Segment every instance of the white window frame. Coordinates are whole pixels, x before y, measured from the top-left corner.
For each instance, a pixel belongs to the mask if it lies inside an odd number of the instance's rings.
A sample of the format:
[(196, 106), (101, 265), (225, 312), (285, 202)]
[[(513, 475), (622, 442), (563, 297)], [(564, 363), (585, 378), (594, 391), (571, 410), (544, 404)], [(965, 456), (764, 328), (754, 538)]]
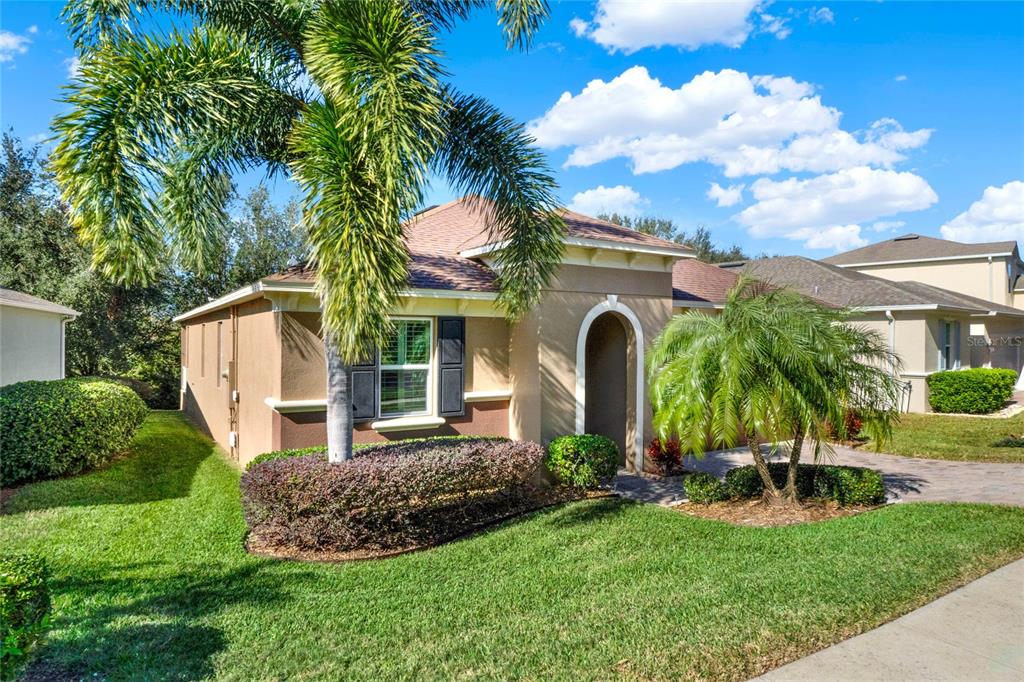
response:
[[(383, 365), (381, 350), (377, 350), (377, 414), (380, 419), (395, 419), (395, 418), (432, 415), (434, 411), (433, 391), (435, 347), (434, 331), (435, 326), (433, 317), (392, 317), (393, 322), (408, 321), (426, 322), (428, 326), (428, 363), (422, 364)], [(425, 409), (421, 411), (384, 413), (382, 405), (383, 388), (381, 375), (383, 371), (395, 371), (398, 370), (427, 370)]]

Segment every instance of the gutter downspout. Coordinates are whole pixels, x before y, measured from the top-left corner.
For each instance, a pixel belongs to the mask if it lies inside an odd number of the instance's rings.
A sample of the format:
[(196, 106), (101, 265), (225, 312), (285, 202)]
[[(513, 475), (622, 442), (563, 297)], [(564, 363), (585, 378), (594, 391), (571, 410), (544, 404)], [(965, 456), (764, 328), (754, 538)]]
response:
[(993, 258), (990, 254), (987, 259), (989, 266), (989, 272), (988, 287), (989, 293), (988, 297), (990, 301), (995, 302), (994, 294), (993, 279)]
[[(889, 350), (895, 356), (895, 319), (891, 310), (885, 310), (885, 316), (888, 321)], [(895, 365), (891, 363), (890, 372), (895, 377)]]
[(63, 316), (61, 319), (60, 346), (60, 378), (62, 379), (66, 378), (66, 326), (68, 322), (73, 320), (75, 317), (67, 316)]

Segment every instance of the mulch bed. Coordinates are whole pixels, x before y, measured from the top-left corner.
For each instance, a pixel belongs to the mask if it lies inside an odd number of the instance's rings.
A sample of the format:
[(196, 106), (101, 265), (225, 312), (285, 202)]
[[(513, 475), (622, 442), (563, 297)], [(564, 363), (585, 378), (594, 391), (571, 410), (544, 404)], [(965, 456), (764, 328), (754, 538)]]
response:
[(840, 506), (836, 501), (814, 499), (804, 500), (800, 507), (769, 507), (759, 499), (719, 502), (706, 505), (685, 502), (672, 507), (678, 511), (693, 516), (722, 521), (736, 525), (759, 527), (771, 527), (823, 521), (857, 514), (879, 508), (875, 506)]
[(249, 553), (267, 558), (324, 563), (329, 563), (381, 559), (428, 549), (470, 536), (516, 517), (545, 508), (579, 500), (615, 497), (615, 493), (603, 490), (582, 490), (569, 487), (558, 486), (539, 491), (502, 515), (477, 525), (470, 529), (436, 543), (399, 548), (338, 551), (328, 549), (314, 550), (306, 550), (287, 546), (273, 545), (263, 541), (254, 533), (250, 533), (243, 544)]

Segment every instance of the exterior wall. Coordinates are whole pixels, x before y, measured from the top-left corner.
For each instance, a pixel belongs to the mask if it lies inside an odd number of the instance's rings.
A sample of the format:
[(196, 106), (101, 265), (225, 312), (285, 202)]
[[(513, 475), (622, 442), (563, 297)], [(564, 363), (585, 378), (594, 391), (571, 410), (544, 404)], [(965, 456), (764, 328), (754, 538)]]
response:
[(209, 435), (226, 450), (230, 450), (228, 434), (231, 430), (231, 413), (229, 379), (223, 376), (233, 358), (231, 351), (233, 347), (231, 316), (231, 309), (221, 309), (192, 321), (184, 327), (183, 352), (184, 395), (182, 401), (183, 410)]
[(990, 263), (987, 257), (971, 259), (887, 265), (862, 265), (855, 269), (860, 272), (893, 281), (916, 281), (1009, 306), (1024, 308), (1024, 301), (1019, 297), (1015, 305), (1008, 278), (1008, 265), (1009, 257), (993, 258)]
[(282, 379), (282, 353), (279, 315), (273, 311), (269, 301), (262, 299), (241, 305), (236, 308), (237, 318), (237, 356), (234, 371), (239, 398), (237, 409), (238, 449), (237, 458), (242, 467), (258, 454), (275, 449), (273, 421), (275, 413), (264, 401), (266, 397), (280, 394)]
[(977, 332), (968, 337), (972, 366), (977, 367), (991, 367), (1012, 369), (1020, 373), (1024, 362), (1024, 318), (1012, 318), (1008, 316), (985, 317), (981, 322), (972, 322), (972, 328)]
[(64, 315), (12, 306), (0, 306), (0, 386), (27, 380), (50, 380), (63, 378), (64, 361), (63, 326)]

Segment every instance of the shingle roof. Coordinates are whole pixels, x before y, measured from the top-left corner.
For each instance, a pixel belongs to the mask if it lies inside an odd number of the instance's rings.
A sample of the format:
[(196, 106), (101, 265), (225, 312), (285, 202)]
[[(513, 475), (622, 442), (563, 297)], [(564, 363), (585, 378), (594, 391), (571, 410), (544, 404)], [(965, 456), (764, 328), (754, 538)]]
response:
[(908, 261), (917, 260), (1013, 253), (1017, 246), (1015, 241), (1006, 241), (970, 244), (940, 239), (911, 233), (825, 258), (823, 262), (838, 265), (846, 265), (866, 263), (880, 263), (894, 261)]
[[(486, 200), (470, 196), (424, 210), (405, 224), (406, 243), (410, 254), (409, 286), (413, 288), (484, 292), (497, 291), (494, 272), (480, 262), (461, 256), (462, 252), (499, 241), (492, 231), (491, 206)], [(597, 240), (685, 251), (689, 249), (678, 244), (567, 210), (563, 210), (567, 237)], [(311, 268), (301, 265), (267, 277), (266, 281), (312, 281), (316, 275)]]
[(739, 276), (734, 272), (695, 259), (687, 258), (676, 262), (673, 268), (672, 279), (674, 301), (704, 302), (717, 304), (724, 303), (728, 291), (734, 287)]
[(798, 256), (782, 256), (749, 261), (741, 267), (744, 272), (771, 283), (788, 286), (831, 304), (844, 307), (910, 306), (917, 305), (966, 310), (978, 313), (993, 312), (1024, 317), (1024, 311), (1003, 305), (913, 281), (896, 282), (883, 279), (827, 263)]
[(78, 316), (80, 313), (68, 307), (37, 297), (4, 287), (0, 287), (0, 305), (7, 305), (71, 316)]

